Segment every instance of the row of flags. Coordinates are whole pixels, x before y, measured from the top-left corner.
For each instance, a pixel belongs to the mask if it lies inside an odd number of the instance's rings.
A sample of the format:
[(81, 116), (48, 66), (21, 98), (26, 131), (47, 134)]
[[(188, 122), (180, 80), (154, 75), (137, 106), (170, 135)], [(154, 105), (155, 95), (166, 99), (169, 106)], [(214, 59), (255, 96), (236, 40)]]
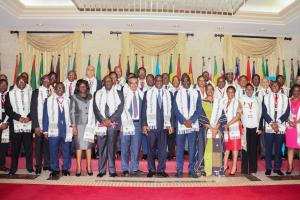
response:
[[(41, 82), (41, 77), (45, 74), (44, 67), (44, 57), (41, 53), (39, 68), (38, 79), (36, 73), (36, 56), (33, 57), (30, 80), (30, 84), (33, 89), (37, 89), (37, 81), (40, 86)], [(216, 56), (214, 56), (213, 61), (213, 68), (211, 65), (211, 58), (208, 58), (208, 66), (206, 67), (205, 59), (202, 56), (202, 71), (207, 68), (210, 75), (210, 80), (216, 83), (219, 76), (218, 70), (218, 66)], [(169, 64), (169, 75), (171, 80), (175, 75), (181, 78), (181, 70), (180, 53), (178, 56), (177, 64), (175, 73), (173, 66), (173, 54), (171, 54)], [(257, 67), (255, 61), (252, 62), (252, 70), (250, 63), (250, 57), (248, 57), (246, 68), (246, 75), (249, 82), (251, 81), (253, 75), (257, 74)], [(60, 81), (60, 70), (61, 66), (60, 55), (58, 55), (57, 62), (54, 70), (54, 56), (52, 56), (51, 61), (50, 68), (50, 72), (55, 72), (57, 75), (57, 81)], [(14, 73), (14, 82), (16, 81), (16, 77), (22, 73), (22, 53), (16, 55), (16, 63)], [(262, 77), (269, 77), (269, 66), (268, 59), (262, 58), (262, 63), (260, 73), (259, 75)], [(134, 74), (138, 76), (138, 71), (140, 67), (144, 67), (144, 58), (145, 57), (141, 56), (141, 65), (139, 65), (138, 58), (138, 54), (135, 54)], [(73, 59), (72, 67), (71, 64), (71, 56), (68, 56), (67, 69), (66, 78), (69, 71), (71, 70), (76, 71), (76, 52)], [(97, 63), (96, 72), (96, 76), (98, 80), (101, 80), (102, 76), (101, 54), (99, 54)], [(237, 80), (241, 74), (240, 65), (240, 59), (236, 57), (236, 62), (234, 75), (234, 79)], [(291, 68), (290, 85), (293, 85), (295, 81), (295, 77), (293, 59), (291, 59)], [(193, 77), (192, 56), (189, 59), (189, 64), (188, 73), (193, 83)], [(155, 69), (155, 75), (159, 75), (161, 71), (160, 68), (159, 55), (157, 55)], [(106, 71), (106, 76), (112, 71), (111, 62), (111, 58), (109, 55)], [(286, 65), (284, 60), (282, 60), (282, 70), (284, 78), (286, 79)], [(130, 67), (129, 56), (127, 56), (127, 64), (126, 75), (130, 74)], [(224, 59), (222, 59), (222, 64), (221, 75), (225, 75), (226, 72), (225, 69)], [(278, 58), (278, 63), (276, 67), (276, 75), (278, 75), (280, 70), (280, 61)], [(119, 55), (118, 63), (117, 67), (121, 67), (121, 55)], [(88, 58), (87, 66), (91, 65), (91, 55), (89, 55)], [(300, 75), (300, 65), (298, 60), (297, 75)], [(0, 59), (0, 73), (1, 71), (1, 61)]]

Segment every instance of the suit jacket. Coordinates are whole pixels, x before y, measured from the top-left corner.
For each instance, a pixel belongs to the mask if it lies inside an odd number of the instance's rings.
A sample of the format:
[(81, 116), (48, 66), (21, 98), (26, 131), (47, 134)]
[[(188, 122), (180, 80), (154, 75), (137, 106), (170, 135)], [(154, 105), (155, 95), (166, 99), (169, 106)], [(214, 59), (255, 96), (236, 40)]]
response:
[(88, 122), (88, 114), (90, 102), (92, 99), (92, 95), (90, 95), (85, 99), (81, 97), (77, 94), (75, 94), (70, 97), (70, 118), (72, 126), (82, 125), (86, 125)]
[(39, 89), (37, 89), (33, 91), (32, 94), (30, 109), (32, 120), (32, 129), (39, 128), (40, 128), (40, 125), (38, 119), (38, 101)]
[[(164, 127), (164, 106), (162, 101), (162, 107), (160, 110), (159, 106), (156, 107), (156, 122), (157, 130), (162, 130)], [(146, 95), (147, 97), (147, 90), (144, 94), (144, 96), (142, 104), (142, 112), (141, 114), (142, 126), (148, 126), (147, 121), (147, 100)], [(173, 127), (175, 127), (174, 113), (172, 111), (172, 107), (171, 110), (171, 116), (170, 120), (172, 128)], [(173, 101), (171, 92), (170, 91), (171, 99), (171, 107), (173, 103), (172, 103)], [(157, 104), (158, 105), (158, 101)]]
[[(119, 97), (121, 102), (120, 103), (118, 107), (114, 113), (110, 116), (108, 118), (109, 119), (113, 122), (116, 122), (117, 124), (116, 129), (119, 130), (121, 126), (121, 115), (123, 111), (124, 105), (124, 96), (122, 92), (121, 91), (117, 91)], [(98, 108), (94, 97), (93, 105), (93, 109), (95, 116), (96, 120), (100, 123), (103, 123), (103, 119), (105, 119), (106, 117), (101, 115), (101, 114)]]
[(97, 79), (97, 84), (96, 91), (100, 90), (102, 87), (102, 81)]

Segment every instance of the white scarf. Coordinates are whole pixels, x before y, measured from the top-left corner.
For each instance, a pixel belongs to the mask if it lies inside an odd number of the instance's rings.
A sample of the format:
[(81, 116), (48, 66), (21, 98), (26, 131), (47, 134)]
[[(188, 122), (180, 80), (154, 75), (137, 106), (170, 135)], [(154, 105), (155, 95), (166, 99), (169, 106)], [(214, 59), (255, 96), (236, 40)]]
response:
[[(3, 129), (2, 132), (1, 139), (1, 143), (9, 143), (9, 128), (5, 128), (7, 129)], [(7, 123), (8, 117), (6, 116), (4, 120), (2, 120), (4, 121), (0, 123), (0, 127), (2, 124), (3, 123)], [(2, 113), (1, 114), (2, 116)]]
[[(157, 108), (157, 98), (159, 91), (156, 87), (154, 87), (147, 91), (146, 99), (147, 97), (147, 122), (149, 129), (157, 129), (156, 118), (157, 120), (157, 112), (156, 114)], [(162, 103), (164, 110), (164, 129), (167, 129), (171, 127), (171, 120), (170, 122), (171, 116), (171, 109), (172, 105), (170, 92), (169, 91), (165, 89), (161, 89), (161, 93)]]
[[(223, 109), (225, 114), (227, 118), (227, 122), (229, 122), (234, 118), (235, 118), (238, 112), (238, 108), (239, 102), (237, 99), (233, 98), (227, 108), (226, 107), (228, 103), (228, 99), (225, 99), (223, 105), (224, 106)], [(240, 139), (240, 134), (239, 123), (238, 121), (233, 124), (229, 126), (229, 131), (227, 132), (226, 130), (224, 133), (224, 140), (227, 142), (229, 138), (227, 137), (229, 136), (231, 140), (238, 139)]]
[[(42, 131), (43, 124), (42, 122), (43, 114), (43, 109), (45, 100), (48, 96), (48, 88), (47, 88), (42, 85), (43, 86), (39, 87), (38, 91), (37, 108), (38, 119), (39, 125)], [(50, 86), (49, 89), (50, 95), (52, 92)]]
[(90, 142), (94, 142), (95, 132), (95, 117), (93, 109), (93, 100), (95, 99), (91, 98), (89, 104), (88, 116), (88, 120), (87, 124), (85, 128), (84, 135), (83, 140), (84, 138), (84, 141)]
[[(106, 117), (105, 112), (105, 105), (107, 104), (109, 108), (109, 112), (110, 116), (116, 111), (118, 107), (121, 102), (117, 91), (116, 89), (112, 89), (108, 91), (107, 91), (104, 86), (101, 90), (97, 91), (96, 96), (95, 94), (95, 99), (98, 110), (99, 108), (100, 114), (104, 117)], [(96, 125), (95, 130), (96, 135), (101, 136), (103, 136), (107, 134), (107, 127), (104, 126), (97, 121)]]
[[(189, 118), (193, 115), (196, 110), (198, 96), (198, 92), (194, 89), (190, 87), (188, 90), (188, 91), (190, 95), (190, 109), (188, 113), (187, 93), (185, 88), (181, 88), (178, 92), (175, 100), (178, 107), (179, 112), (186, 118), (184, 119), (191, 119)], [(194, 131), (199, 131), (199, 125), (198, 120), (192, 124), (192, 128), (187, 128), (184, 124), (180, 124), (178, 120), (178, 134), (185, 134), (190, 133)]]
[(215, 87), (214, 96), (214, 98), (223, 99), (223, 98), (227, 98), (226, 90), (225, 86), (223, 89), (218, 88), (220, 87)]
[(197, 84), (196, 88), (197, 92), (198, 90), (201, 96), (201, 100), (205, 99), (207, 95), (206, 94), (205, 88), (204, 87), (204, 92), (202, 93), (199, 86)]
[[(65, 89), (65, 95), (68, 97), (72, 96), (74, 93), (76, 86), (77, 80), (73, 80), (75, 81), (71, 82), (70, 83), (69, 79), (67, 79), (62, 83), (64, 83)], [(71, 83), (72, 83), (72, 87), (71, 89), (72, 89), (70, 92), (70, 88)], [(70, 94), (71, 91), (71, 96)]]
[(236, 93), (235, 98), (239, 100), (245, 95), (246, 95), (246, 88), (242, 88), (242, 87), (238, 85), (236, 89)]
[[(6, 97), (7, 92), (3, 92), (5, 93), (0, 93), (0, 101), (2, 101), (2, 103), (1, 102), (0, 105), (0, 119), (2, 122), (2, 113), (5, 113), (5, 108), (3, 107), (2, 109), (2, 104), (4, 105), (4, 104)], [(4, 101), (1, 100), (5, 99), (4, 100)]]
[[(130, 89), (125, 93), (124, 94), (124, 108), (123, 112), (121, 116), (122, 124), (122, 131), (123, 135), (135, 135), (135, 129), (132, 118), (131, 113), (130, 115), (129, 110), (132, 104), (133, 95), (133, 91)], [(142, 91), (138, 89), (136, 92), (138, 93), (138, 98), (143, 99), (143, 93)]]
[[(271, 118), (273, 122), (277, 122), (279, 127), (279, 132), (280, 134), (284, 134), (286, 129), (286, 122), (279, 122), (279, 118), (284, 114), (288, 106), (289, 101), (288, 100), (287, 96), (278, 92), (278, 96), (277, 115), (277, 119), (274, 119), (275, 111), (275, 93), (272, 92), (272, 93), (265, 95), (264, 100), (264, 104), (265, 104), (267, 108), (267, 112)], [(271, 125), (266, 123), (265, 131), (269, 133), (273, 133), (274, 131), (271, 126)]]
[(94, 94), (97, 90), (97, 79), (94, 77), (93, 77), (90, 79), (86, 77), (85, 80), (89, 82), (88, 83), (90, 87), (90, 94), (94, 95)]
[(126, 81), (124, 77), (120, 77), (119, 79), (118, 77), (118, 86), (119, 84), (122, 88), (126, 83)]
[[(32, 91), (30, 87), (25, 87), (23, 90), (23, 98), (24, 102), (22, 102), (22, 96), (21, 91), (18, 87), (14, 87), (14, 89), (9, 92), (9, 96), (13, 111), (14, 111), (19, 114), (20, 114), (22, 118), (23, 116), (25, 119), (30, 112), (30, 107)], [(14, 132), (18, 133), (27, 132), (31, 132), (31, 121), (30, 121), (27, 123), (22, 123), (16, 120), (13, 120), (14, 124)]]
[[(58, 137), (58, 109), (60, 109), (57, 101), (57, 97), (58, 98), (60, 97), (55, 94), (52, 94), (47, 100), (47, 109), (49, 120), (48, 137)], [(63, 95), (62, 97), (63, 101), (63, 107), (65, 116), (66, 128), (66, 135), (65, 142), (71, 142), (72, 140), (72, 130), (70, 120), (69, 108), (70, 102), (69, 98), (67, 96)]]
[[(289, 120), (294, 122), (294, 117), (296, 117), (296, 121), (298, 121), (300, 118), (300, 109), (298, 109), (297, 114), (296, 116), (293, 116), (292, 111), (292, 107), (290, 107), (291, 109), (290, 108), (290, 113)], [(297, 144), (300, 145), (300, 123), (298, 123), (296, 124), (297, 136)], [(292, 105), (290, 102), (290, 106)], [(291, 102), (291, 99), (290, 100)]]
[(174, 95), (176, 91), (178, 91), (181, 87), (179, 84), (178, 88), (175, 88), (172, 84), (169, 89), (170, 92)]

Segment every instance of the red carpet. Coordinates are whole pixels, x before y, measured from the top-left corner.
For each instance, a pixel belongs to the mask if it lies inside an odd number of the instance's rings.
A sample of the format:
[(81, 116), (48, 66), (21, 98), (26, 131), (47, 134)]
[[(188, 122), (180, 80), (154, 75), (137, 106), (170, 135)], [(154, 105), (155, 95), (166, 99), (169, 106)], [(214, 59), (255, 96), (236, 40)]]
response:
[[(172, 161), (167, 161), (166, 168), (167, 166), (166, 172), (171, 173), (175, 173), (176, 171), (176, 161), (174, 160), (170, 160)], [(19, 165), (18, 165), (20, 169), (25, 169), (26, 167), (26, 162), (24, 157), (20, 158), (19, 159)], [(259, 160), (258, 163), (258, 171), (265, 171), (265, 161), (263, 160)], [(140, 170), (144, 171), (148, 171), (147, 166), (147, 161), (141, 160), (140, 163)], [(296, 171), (300, 171), (300, 161), (298, 160), (294, 160), (294, 170)], [(97, 171), (98, 167), (98, 160), (94, 159), (92, 161), (92, 169)], [(122, 171), (121, 168), (121, 163), (120, 159), (117, 159), (116, 164), (117, 171)], [(72, 158), (72, 162), (71, 171), (75, 171), (76, 167), (76, 160)], [(287, 160), (284, 160), (282, 166), (282, 170), (285, 171), (287, 170)], [(186, 160), (184, 164), (184, 172), (188, 172), (187, 167), (188, 169), (188, 160)], [(82, 161), (82, 169), (86, 169), (86, 162), (84, 158)], [(6, 166), (9, 167), (10, 165), (10, 157), (7, 157), (6, 162)], [(238, 164), (238, 170), (240, 171), (241, 164), (239, 159)], [(33, 161), (33, 162), (35, 166), (35, 161)]]
[(62, 199), (67, 200), (99, 199), (104, 200), (136, 200), (134, 199), (145, 200), (149, 199), (153, 200), (157, 200), (161, 199), (166, 200), (189, 200), (196, 199), (198, 200), (203, 199), (207, 200), (211, 199), (218, 200), (224, 200), (228, 199), (233, 200), (253, 199), (276, 200), (282, 200), (286, 199), (291, 200), (299, 200), (300, 194), (300, 185), (287, 185), (265, 186), (228, 187), (219, 187), (211, 188), (213, 187), (190, 188), (141, 188), (119, 187), (106, 187), (84, 186), (70, 186), (48, 185), (13, 184), (0, 184), (0, 198), (4, 200), (13, 200), (17, 199), (30, 200), (38, 199), (47, 200), (58, 200)]

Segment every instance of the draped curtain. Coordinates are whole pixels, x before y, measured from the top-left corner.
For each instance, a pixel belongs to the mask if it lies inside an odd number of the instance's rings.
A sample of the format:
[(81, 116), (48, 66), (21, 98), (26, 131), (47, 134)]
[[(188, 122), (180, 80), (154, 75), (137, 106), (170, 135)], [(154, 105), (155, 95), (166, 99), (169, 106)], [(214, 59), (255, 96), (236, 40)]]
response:
[(172, 61), (173, 65), (173, 73), (176, 74), (176, 68), (177, 64), (178, 54), (180, 54), (181, 68), (181, 72), (186, 71), (187, 67), (186, 48), (186, 35), (182, 33), (175, 35), (151, 35), (135, 34), (131, 34), (127, 32), (122, 32), (121, 41), (121, 53), (122, 57), (121, 61), (122, 63), (123, 71), (126, 71), (127, 65), (127, 58), (129, 58), (131, 72), (133, 72), (135, 63), (135, 55), (138, 54), (138, 60), (139, 68), (141, 65), (141, 57), (144, 56), (144, 63), (147, 73), (151, 73), (155, 74), (155, 70), (157, 59), (157, 55), (159, 55), (160, 73), (169, 72), (170, 57), (173, 53)]
[(22, 53), (23, 63), (23, 71), (24, 71), (30, 74), (34, 55), (36, 55), (36, 74), (38, 77), (40, 66), (41, 54), (43, 54), (44, 64), (44, 74), (49, 73), (50, 69), (51, 61), (53, 55), (53, 62), (54, 70), (56, 69), (57, 59), (60, 54), (60, 79), (64, 80), (66, 76), (69, 58), (70, 58), (70, 67), (72, 70), (73, 61), (76, 52), (76, 70), (78, 74), (78, 77), (81, 77), (83, 72), (79, 65), (80, 61), (80, 40), (81, 36), (80, 32), (76, 32), (72, 34), (65, 34), (61, 35), (53, 34), (29, 34), (25, 32), (19, 32), (19, 52)]
[(234, 71), (235, 70), (236, 60), (237, 56), (240, 60), (240, 64), (241, 74), (246, 74), (246, 69), (248, 58), (250, 56), (250, 60), (251, 72), (252, 72), (253, 61), (255, 61), (256, 67), (256, 73), (262, 75), (262, 58), (265, 62), (268, 58), (269, 74), (271, 76), (276, 76), (276, 67), (279, 61), (280, 67), (280, 73), (282, 73), (282, 59), (284, 59), (283, 38), (271, 39), (255, 39), (249, 38), (245, 39), (243, 38), (233, 37), (230, 35), (225, 35), (224, 40), (224, 58), (226, 69), (230, 69)]

